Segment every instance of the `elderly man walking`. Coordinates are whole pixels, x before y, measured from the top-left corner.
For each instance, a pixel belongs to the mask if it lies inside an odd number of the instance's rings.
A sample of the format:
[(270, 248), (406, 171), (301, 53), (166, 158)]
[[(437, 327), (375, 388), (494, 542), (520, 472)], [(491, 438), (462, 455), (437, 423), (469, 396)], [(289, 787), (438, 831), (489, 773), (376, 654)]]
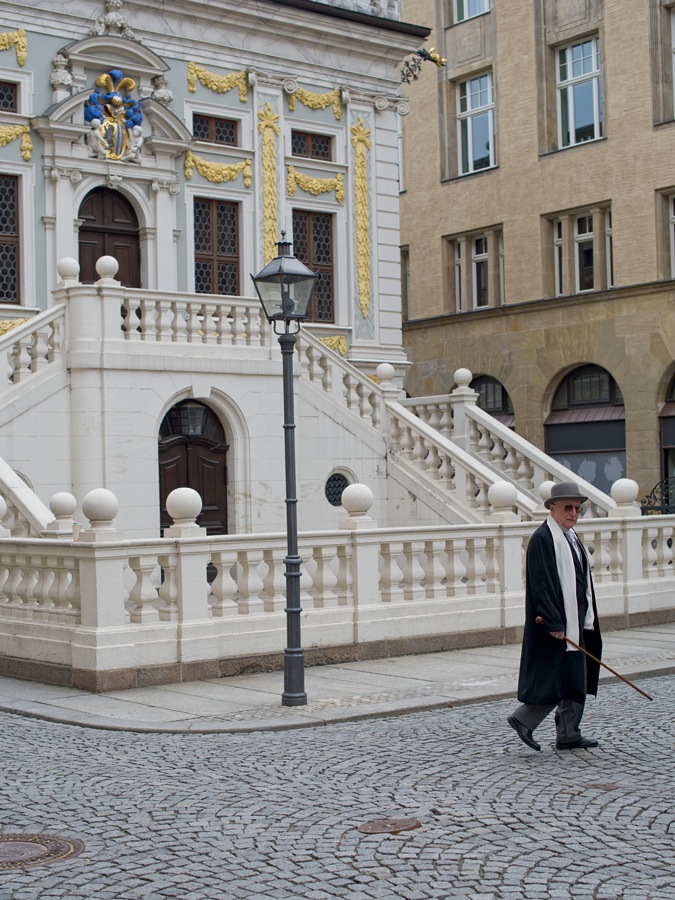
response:
[(546, 503), (550, 516), (533, 534), (528, 544), (526, 560), (526, 612), (517, 697), (521, 704), (507, 720), (523, 742), (537, 751), (542, 749), (533, 736), (534, 730), (555, 707), (556, 745), (557, 750), (586, 749), (599, 746), (597, 740), (581, 736), (580, 725), (587, 693), (597, 694), (599, 666), (566, 641), (566, 636), (600, 660), (602, 646), (595, 597), (588, 556), (574, 530), (582, 505), (588, 498), (581, 495), (577, 483), (571, 481), (555, 484)]

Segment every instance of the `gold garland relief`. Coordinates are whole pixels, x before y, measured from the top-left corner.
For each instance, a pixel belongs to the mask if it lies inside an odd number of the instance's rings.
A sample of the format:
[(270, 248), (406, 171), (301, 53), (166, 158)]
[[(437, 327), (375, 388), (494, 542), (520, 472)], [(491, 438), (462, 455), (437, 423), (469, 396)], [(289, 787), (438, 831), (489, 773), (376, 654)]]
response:
[(334, 190), (337, 202), (342, 203), (344, 200), (344, 190), (343, 177), (341, 173), (337, 173), (335, 177), (327, 179), (314, 178), (298, 172), (293, 166), (288, 166), (288, 170), (287, 187), (289, 196), (295, 196), (296, 185), (313, 196), (318, 196), (319, 194), (329, 192)]
[(27, 318), (17, 318), (19, 319), (4, 320), (0, 322), (0, 337), (6, 334), (12, 330), (30, 320)]
[(8, 32), (0, 33), (0, 50), (6, 50), (16, 45), (16, 52), (17, 62), (19, 66), (23, 67), (27, 60), (27, 43), (25, 29), (19, 29), (13, 32)]
[(320, 338), (320, 342), (330, 349), (339, 353), (343, 358), (346, 354), (348, 349), (346, 339), (342, 334), (338, 336)]
[(218, 75), (191, 61), (188, 64), (188, 88), (191, 93), (196, 92), (197, 81), (209, 89), (220, 94), (228, 92), (236, 86), (239, 90), (239, 98), (242, 103), (246, 103), (248, 98), (248, 83), (246, 70), (224, 75)]
[(13, 141), (21, 138), (21, 156), (24, 161), (29, 161), (32, 156), (32, 140), (30, 134), (30, 127), (27, 125), (17, 125), (13, 126), (0, 126), (0, 147), (4, 147)]
[(264, 240), (264, 259), (265, 265), (276, 257), (277, 225), (277, 176), (276, 153), (276, 138), (280, 135), (279, 120), (279, 115), (274, 113), (271, 103), (267, 101), (264, 109), (258, 112), (259, 123), (258, 128), (262, 136), (262, 161)]
[(359, 116), (356, 126), (350, 127), (353, 136), (351, 140), (355, 155), (355, 173), (354, 177), (355, 187), (356, 215), (356, 244), (357, 266), (358, 300), (363, 317), (367, 317), (369, 312), (371, 279), (370, 270), (370, 249), (369, 208), (367, 170), (367, 150), (371, 148), (370, 130), (366, 128), (363, 119)]
[(185, 160), (185, 176), (188, 181), (192, 179), (194, 168), (204, 178), (212, 183), (223, 183), (235, 180), (243, 171), (244, 184), (247, 189), (251, 186), (252, 178), (252, 171), (250, 158), (238, 163), (231, 164), (213, 163), (200, 158), (188, 150)]
[(294, 93), (288, 95), (288, 106), (290, 111), (294, 111), (296, 106), (296, 98), (304, 105), (308, 108), (315, 110), (325, 109), (332, 106), (335, 119), (339, 121), (342, 116), (341, 92), (339, 87), (325, 94), (314, 93), (299, 87)]

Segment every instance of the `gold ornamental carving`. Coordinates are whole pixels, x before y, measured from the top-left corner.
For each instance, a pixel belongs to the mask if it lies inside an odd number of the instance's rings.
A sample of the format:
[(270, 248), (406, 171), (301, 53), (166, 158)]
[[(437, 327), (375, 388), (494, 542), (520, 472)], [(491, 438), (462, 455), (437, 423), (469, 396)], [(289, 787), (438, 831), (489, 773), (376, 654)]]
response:
[(4, 335), (23, 324), (30, 320), (27, 318), (19, 318), (15, 319), (5, 320), (0, 321), (0, 336)]
[(258, 129), (262, 136), (262, 185), (264, 232), (264, 259), (265, 265), (276, 257), (277, 225), (277, 183), (276, 140), (280, 134), (279, 121), (279, 115), (274, 113), (271, 103), (267, 101), (264, 109), (258, 112)]
[(298, 86), (295, 92), (288, 95), (288, 107), (290, 111), (294, 111), (296, 107), (296, 99), (300, 101), (306, 107), (313, 110), (322, 110), (332, 106), (335, 119), (339, 121), (342, 116), (341, 89), (337, 88), (332, 91), (321, 94), (308, 91)]
[(334, 178), (314, 178), (298, 172), (294, 167), (289, 165), (288, 170), (287, 187), (289, 196), (295, 196), (296, 190), (296, 185), (313, 196), (317, 196), (323, 193), (334, 191), (338, 203), (343, 203), (344, 199), (344, 187), (342, 173), (337, 173)]
[(194, 168), (204, 178), (212, 183), (223, 183), (235, 180), (242, 172), (245, 187), (250, 188), (252, 180), (252, 171), (250, 159), (246, 159), (238, 163), (228, 164), (209, 162), (187, 150), (185, 161), (185, 176), (188, 181), (192, 179)]
[(352, 137), (351, 141), (355, 156), (354, 174), (356, 221), (356, 246), (357, 268), (358, 300), (363, 317), (367, 317), (369, 312), (371, 279), (369, 214), (368, 180), (367, 175), (367, 151), (371, 149), (370, 130), (366, 128), (363, 119), (359, 117), (356, 125), (351, 127)]
[(348, 349), (346, 339), (344, 335), (340, 335), (336, 336), (320, 338), (320, 342), (328, 348), (338, 353), (344, 357), (346, 354)]
[(246, 103), (248, 98), (248, 81), (246, 71), (233, 72), (227, 75), (218, 75), (189, 60), (188, 65), (188, 90), (195, 94), (197, 81), (209, 89), (220, 94), (227, 93), (237, 86), (239, 90), (239, 98), (242, 103)]
[(16, 46), (16, 52), (17, 62), (19, 66), (23, 67), (27, 60), (27, 46), (26, 33), (24, 29), (20, 28), (13, 32), (8, 32), (0, 33), (0, 50), (9, 50), (12, 46)]
[(21, 156), (24, 161), (31, 161), (32, 153), (32, 140), (30, 134), (30, 127), (27, 125), (11, 125), (6, 126), (0, 126), (0, 147), (3, 147), (15, 140), (21, 138)]

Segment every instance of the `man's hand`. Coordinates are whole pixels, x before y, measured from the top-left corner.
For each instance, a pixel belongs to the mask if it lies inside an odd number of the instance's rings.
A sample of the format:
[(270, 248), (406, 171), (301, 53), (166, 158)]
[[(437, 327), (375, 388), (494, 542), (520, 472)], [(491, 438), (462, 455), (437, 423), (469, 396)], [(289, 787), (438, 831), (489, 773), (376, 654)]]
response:
[[(553, 637), (560, 640), (565, 640), (565, 632), (557, 631), (552, 631), (548, 633)], [(542, 625), (544, 624), (544, 620), (541, 616), (537, 616), (535, 620), (536, 624)]]

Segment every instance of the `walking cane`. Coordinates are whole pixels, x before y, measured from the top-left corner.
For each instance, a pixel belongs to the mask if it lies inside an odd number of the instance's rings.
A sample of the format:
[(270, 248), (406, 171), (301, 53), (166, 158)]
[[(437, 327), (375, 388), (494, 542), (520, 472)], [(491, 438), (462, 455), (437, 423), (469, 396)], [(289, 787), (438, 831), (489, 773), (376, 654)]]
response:
[[(652, 697), (616, 671), (573, 641), (570, 637), (565, 636), (565, 640), (592, 660), (606, 669), (614, 675), (651, 701), (653, 701)], [(539, 615), (535, 620), (537, 624), (543, 625), (545, 620)]]

